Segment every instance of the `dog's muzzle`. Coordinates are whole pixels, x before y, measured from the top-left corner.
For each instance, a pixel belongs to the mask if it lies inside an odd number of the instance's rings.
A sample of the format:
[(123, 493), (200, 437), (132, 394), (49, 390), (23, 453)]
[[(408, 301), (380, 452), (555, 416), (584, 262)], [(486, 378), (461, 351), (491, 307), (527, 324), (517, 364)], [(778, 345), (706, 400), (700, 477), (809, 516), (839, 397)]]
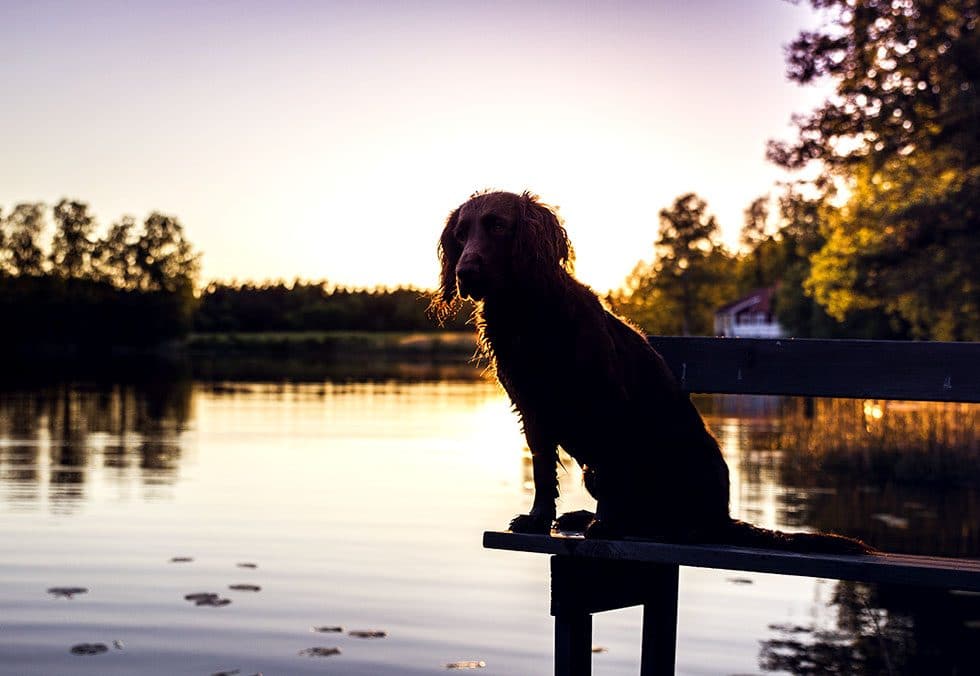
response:
[(480, 271), (477, 266), (471, 265), (470, 266), (460, 267), (456, 270), (457, 287), (460, 297), (465, 298), (470, 298), (474, 300), (482, 300), (484, 292)]

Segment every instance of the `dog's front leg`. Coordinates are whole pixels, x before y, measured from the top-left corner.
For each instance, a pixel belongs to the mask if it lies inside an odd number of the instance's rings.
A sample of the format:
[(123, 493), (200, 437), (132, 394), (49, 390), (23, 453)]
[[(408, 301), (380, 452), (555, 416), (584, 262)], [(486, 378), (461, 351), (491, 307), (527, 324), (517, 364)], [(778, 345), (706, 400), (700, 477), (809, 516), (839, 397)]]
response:
[(510, 523), (510, 530), (519, 533), (550, 533), (556, 514), (556, 500), (558, 496), (557, 463), (557, 443), (546, 434), (533, 422), (525, 419), (524, 424), (525, 436), (531, 451), (534, 488), (534, 499), (530, 513), (516, 516)]

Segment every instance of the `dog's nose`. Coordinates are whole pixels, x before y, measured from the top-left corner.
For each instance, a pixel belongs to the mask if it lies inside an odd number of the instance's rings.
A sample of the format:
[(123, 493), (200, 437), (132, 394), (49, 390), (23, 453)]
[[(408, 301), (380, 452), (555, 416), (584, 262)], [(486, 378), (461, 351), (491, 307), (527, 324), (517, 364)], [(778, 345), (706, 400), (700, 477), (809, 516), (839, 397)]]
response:
[(466, 290), (470, 290), (479, 282), (480, 276), (480, 267), (472, 265), (462, 265), (456, 269), (456, 279), (459, 283), (460, 289)]
[(461, 286), (468, 287), (478, 280), (479, 274), (479, 267), (473, 264), (458, 267), (456, 271), (457, 279)]

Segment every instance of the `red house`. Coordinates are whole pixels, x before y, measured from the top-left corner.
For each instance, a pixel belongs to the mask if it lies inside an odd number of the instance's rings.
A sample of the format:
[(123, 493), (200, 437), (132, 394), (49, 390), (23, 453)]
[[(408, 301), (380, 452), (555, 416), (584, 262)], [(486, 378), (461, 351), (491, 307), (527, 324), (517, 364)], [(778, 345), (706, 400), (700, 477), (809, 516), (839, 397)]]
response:
[(719, 336), (759, 338), (778, 338), (786, 336), (785, 332), (778, 322), (772, 310), (775, 287), (768, 287), (754, 290), (747, 295), (716, 310), (714, 316), (714, 333)]

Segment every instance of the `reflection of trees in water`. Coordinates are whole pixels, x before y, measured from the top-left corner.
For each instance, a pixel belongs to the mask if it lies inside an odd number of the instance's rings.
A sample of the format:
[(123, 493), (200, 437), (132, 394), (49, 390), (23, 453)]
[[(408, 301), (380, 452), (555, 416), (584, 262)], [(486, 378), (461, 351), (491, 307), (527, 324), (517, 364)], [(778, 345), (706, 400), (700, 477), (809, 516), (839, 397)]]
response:
[[(780, 527), (826, 530), (859, 537), (886, 551), (975, 557), (980, 555), (980, 460), (975, 433), (977, 406), (848, 400), (815, 400), (738, 397), (716, 397), (698, 404), (707, 413), (733, 467), (733, 506), (738, 506), (740, 515), (755, 519), (771, 513), (772, 523)], [(759, 660), (761, 670), (806, 674), (957, 674), (975, 672), (974, 642), (980, 637), (980, 596), (936, 590), (830, 581), (822, 587), (832, 592), (816, 602), (814, 619), (804, 625), (772, 624), (773, 637), (762, 642)]]
[(980, 599), (975, 595), (939, 590), (864, 584), (842, 581), (834, 583), (834, 591), (824, 608), (835, 611), (833, 617), (816, 618), (805, 626), (773, 625), (769, 627), (779, 636), (762, 642), (759, 661), (761, 670), (789, 672), (795, 674), (958, 674), (975, 673), (976, 622), (980, 615)]
[(980, 557), (980, 448), (975, 435), (978, 405), (784, 398), (716, 397), (698, 402), (724, 446), (732, 469), (733, 505), (744, 518), (757, 519), (767, 510), (774, 512), (771, 523), (779, 527), (820, 529), (859, 537), (886, 551)]
[(257, 354), (229, 354), (211, 353), (195, 354), (192, 363), (194, 379), (208, 382), (325, 382), (364, 382), (393, 380), (403, 382), (473, 381), (482, 379), (484, 367), (470, 362), (456, 353), (443, 358), (429, 358), (426, 354), (407, 360), (404, 355), (388, 355), (381, 351), (368, 354), (321, 354), (300, 349), (279, 355)]
[(126, 472), (136, 468), (138, 480), (144, 484), (173, 484), (180, 453), (179, 435), (184, 429), (190, 414), (191, 385), (187, 380), (154, 379), (150, 382), (131, 384), (59, 384), (0, 391), (0, 486), (10, 500), (22, 505), (36, 503), (44, 491), (55, 510), (71, 509), (84, 498), (90, 471), (97, 467)]

